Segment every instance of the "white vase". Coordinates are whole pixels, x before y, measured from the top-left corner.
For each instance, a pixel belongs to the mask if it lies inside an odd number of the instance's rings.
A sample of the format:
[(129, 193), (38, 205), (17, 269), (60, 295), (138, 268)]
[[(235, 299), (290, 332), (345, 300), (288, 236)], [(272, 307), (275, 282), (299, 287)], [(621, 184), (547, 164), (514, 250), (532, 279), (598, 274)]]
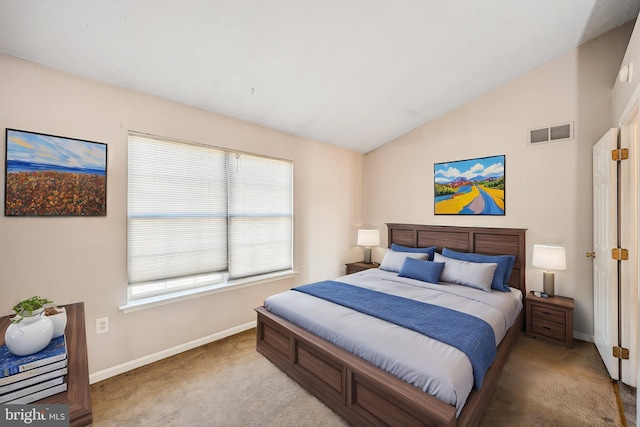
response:
[(65, 330), (67, 322), (67, 318), (66, 309), (63, 307), (56, 307), (56, 310), (58, 310), (57, 314), (47, 316), (53, 323), (53, 333), (52, 338), (56, 338), (60, 336), (64, 335)]
[(42, 315), (26, 316), (18, 323), (11, 323), (5, 333), (5, 343), (9, 351), (17, 356), (26, 356), (37, 352), (45, 348), (49, 343), (53, 336), (54, 326), (52, 321), (46, 316)]

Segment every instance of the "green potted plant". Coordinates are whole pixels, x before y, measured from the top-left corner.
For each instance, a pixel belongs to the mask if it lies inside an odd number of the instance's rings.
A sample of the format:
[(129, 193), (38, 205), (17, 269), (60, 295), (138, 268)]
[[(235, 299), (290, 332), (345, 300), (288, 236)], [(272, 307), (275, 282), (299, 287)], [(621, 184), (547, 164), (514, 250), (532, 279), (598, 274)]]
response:
[(13, 307), (13, 311), (17, 314), (11, 319), (11, 323), (5, 332), (5, 344), (10, 352), (17, 356), (26, 356), (37, 352), (43, 349), (48, 345), (52, 338), (54, 333), (54, 323), (50, 317), (43, 315), (46, 306), (53, 303), (50, 299), (34, 296), (18, 303)]
[(37, 296), (35, 296), (20, 302), (13, 307), (16, 314), (10, 322), (17, 324), (24, 320), (25, 316), (27, 318), (41, 315), (44, 309), (44, 316), (47, 316), (53, 323), (54, 326), (53, 339), (64, 334), (67, 321), (66, 311), (64, 307), (57, 307), (53, 305), (53, 301)]
[(11, 321), (13, 323), (18, 323), (22, 321), (25, 317), (30, 317), (35, 315), (39, 315), (44, 309), (47, 304), (51, 304), (54, 302), (46, 298), (43, 298), (39, 296), (34, 296), (25, 300), (21, 301), (12, 308), (16, 314)]

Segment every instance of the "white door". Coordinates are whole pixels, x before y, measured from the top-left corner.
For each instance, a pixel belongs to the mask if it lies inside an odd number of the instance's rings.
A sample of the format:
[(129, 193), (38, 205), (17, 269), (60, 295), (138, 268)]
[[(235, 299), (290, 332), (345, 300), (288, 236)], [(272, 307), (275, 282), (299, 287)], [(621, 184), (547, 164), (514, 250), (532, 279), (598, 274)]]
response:
[(617, 247), (617, 167), (611, 158), (611, 151), (617, 147), (617, 129), (611, 129), (593, 146), (593, 234), (595, 259), (593, 265), (594, 309), (594, 341), (611, 377), (619, 380), (619, 360), (613, 357), (612, 348), (618, 344), (618, 280), (617, 261), (612, 260), (611, 249)]

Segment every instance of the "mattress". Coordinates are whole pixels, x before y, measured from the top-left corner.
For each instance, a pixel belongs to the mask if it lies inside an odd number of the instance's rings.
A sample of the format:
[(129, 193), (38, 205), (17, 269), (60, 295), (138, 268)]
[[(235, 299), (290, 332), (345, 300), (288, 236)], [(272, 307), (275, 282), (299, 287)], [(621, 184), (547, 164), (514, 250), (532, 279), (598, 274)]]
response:
[[(418, 333), (388, 322), (300, 292), (290, 290), (268, 297), (265, 301), (265, 309), (346, 350), (455, 407), (458, 416), (473, 388), (474, 380), (471, 363), (466, 355), (458, 349)], [(371, 269), (334, 279), (345, 283), (445, 307), (472, 315), (485, 320), (492, 328), (498, 345), (522, 311), (522, 293), (517, 289), (511, 288), (512, 292), (489, 292), (445, 282), (435, 284), (399, 277), (394, 273), (376, 269)]]

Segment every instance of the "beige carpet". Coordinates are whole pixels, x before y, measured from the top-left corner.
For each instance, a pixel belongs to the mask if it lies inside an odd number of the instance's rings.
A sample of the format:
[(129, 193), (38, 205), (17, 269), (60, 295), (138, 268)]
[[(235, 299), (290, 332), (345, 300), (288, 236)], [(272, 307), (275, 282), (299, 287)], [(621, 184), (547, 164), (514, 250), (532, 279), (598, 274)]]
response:
[[(346, 426), (344, 421), (285, 375), (255, 351), (255, 329), (198, 348), (92, 385), (91, 391), (95, 427), (118, 426), (301, 426)], [(521, 335), (505, 368), (480, 426), (623, 426), (614, 391), (593, 344), (577, 341), (571, 351)]]
[(486, 412), (481, 422), (481, 426), (494, 426), (498, 425), (511, 426), (619, 426), (623, 425), (613, 384), (593, 344), (576, 340), (572, 349), (568, 349), (521, 335), (501, 375)]

